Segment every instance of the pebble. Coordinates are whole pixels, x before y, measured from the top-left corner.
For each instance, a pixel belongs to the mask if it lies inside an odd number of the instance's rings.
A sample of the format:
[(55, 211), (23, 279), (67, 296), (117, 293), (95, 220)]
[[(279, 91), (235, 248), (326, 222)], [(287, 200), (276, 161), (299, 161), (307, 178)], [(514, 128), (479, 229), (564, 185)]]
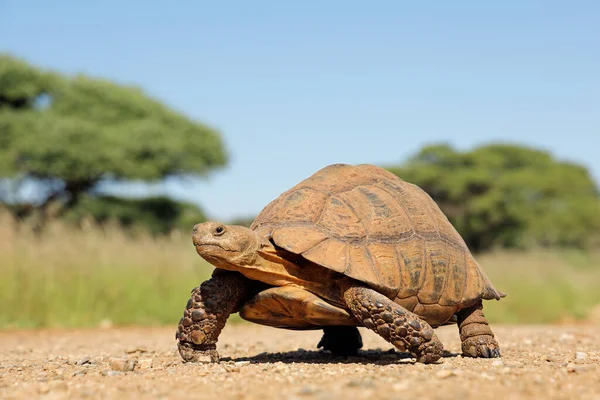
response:
[(75, 365), (79, 365), (79, 366), (87, 364), (91, 364), (91, 357), (89, 356), (84, 356), (75, 362)]
[(444, 369), (437, 372), (436, 375), (439, 378), (445, 379), (446, 378), (457, 375), (457, 371), (456, 370)]
[(573, 373), (574, 372), (583, 372), (583, 371), (591, 369), (592, 365), (583, 365), (567, 364), (566, 368), (567, 372)]
[(104, 376), (114, 376), (123, 375), (124, 373), (120, 371), (110, 370), (106, 371), (103, 371), (102, 374)]
[(491, 365), (495, 367), (504, 366), (504, 362), (501, 360), (496, 360), (494, 361), (493, 361)]
[(109, 364), (111, 369), (117, 371), (133, 371), (135, 368), (137, 364), (137, 360), (124, 358), (117, 358), (113, 357), (109, 359)]
[(241, 367), (246, 366), (250, 364), (250, 361), (238, 361), (234, 363), (236, 364), (234, 365)]
[(578, 360), (585, 360), (587, 357), (587, 353), (583, 352), (576, 352), (575, 354), (575, 358)]
[(139, 346), (141, 347), (136, 347), (128, 349), (126, 351), (127, 354), (140, 353), (144, 353), (148, 352), (148, 349), (145, 347)]
[(151, 358), (147, 358), (143, 359), (139, 359), (138, 361), (137, 368), (141, 370), (145, 370), (150, 369), (153, 367), (153, 359)]

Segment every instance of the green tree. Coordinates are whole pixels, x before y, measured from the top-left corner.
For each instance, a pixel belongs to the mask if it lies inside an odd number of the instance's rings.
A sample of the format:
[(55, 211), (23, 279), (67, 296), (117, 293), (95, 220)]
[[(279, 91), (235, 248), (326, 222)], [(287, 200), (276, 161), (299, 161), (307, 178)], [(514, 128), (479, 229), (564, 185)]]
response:
[(78, 204), (66, 212), (63, 217), (68, 222), (79, 224), (88, 218), (102, 225), (111, 222), (116, 222), (125, 229), (135, 229), (139, 228), (156, 235), (167, 234), (174, 229), (185, 231), (191, 231), (193, 225), (207, 219), (204, 212), (194, 204), (174, 200), (165, 196), (155, 196), (144, 198), (128, 199), (106, 195), (94, 196), (84, 195)]
[(85, 193), (93, 193), (100, 182), (134, 180), (151, 182), (174, 176), (206, 176), (215, 169), (226, 165), (228, 156), (220, 135), (213, 129), (173, 111), (137, 88), (79, 75), (71, 76), (43, 70), (7, 54), (0, 54), (0, 178), (8, 179), (16, 185), (23, 182), (34, 182), (41, 191), (41, 200), (36, 206), (44, 215), (50, 203), (59, 202), (63, 210), (73, 208)]
[(536, 149), (510, 144), (490, 144), (463, 153), (445, 144), (426, 146), (401, 166), (387, 168), (393, 173), (405, 180), (419, 185), (434, 199), (473, 250), (478, 251), (499, 247), (527, 248), (537, 246), (571, 246), (582, 247), (591, 245), (600, 233), (600, 201), (598, 189), (586, 168), (576, 164), (557, 160), (549, 153)]

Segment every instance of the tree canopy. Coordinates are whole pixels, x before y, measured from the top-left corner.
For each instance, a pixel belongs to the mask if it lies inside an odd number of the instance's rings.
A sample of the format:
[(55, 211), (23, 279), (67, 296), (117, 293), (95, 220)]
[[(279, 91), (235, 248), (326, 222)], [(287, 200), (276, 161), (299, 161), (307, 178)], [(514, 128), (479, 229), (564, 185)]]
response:
[(136, 87), (117, 84), (106, 80), (79, 75), (70, 76), (38, 68), (22, 60), (6, 54), (0, 54), (0, 178), (8, 178), (14, 181), (33, 181), (44, 190), (41, 207), (54, 200), (60, 200), (67, 209), (75, 205), (83, 193), (92, 192), (101, 181), (110, 180), (118, 181), (129, 180), (157, 181), (169, 176), (181, 176), (190, 175), (205, 176), (215, 169), (226, 165), (228, 157), (224, 144), (218, 132), (169, 108)]
[(600, 200), (598, 188), (585, 167), (569, 162), (559, 161), (547, 152), (522, 146), (507, 144), (492, 144), (461, 152), (446, 144), (438, 144), (425, 147), (402, 165), (387, 168), (404, 180), (417, 184), (435, 200), (472, 249), (478, 251), (499, 247), (527, 248), (537, 246), (570, 246), (583, 247), (592, 244), (600, 236)]

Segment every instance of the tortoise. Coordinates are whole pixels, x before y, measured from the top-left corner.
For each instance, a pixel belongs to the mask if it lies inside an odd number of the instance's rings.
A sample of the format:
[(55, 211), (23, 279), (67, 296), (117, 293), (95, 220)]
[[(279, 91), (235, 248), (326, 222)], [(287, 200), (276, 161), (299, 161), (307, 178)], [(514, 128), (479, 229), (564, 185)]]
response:
[(400, 350), (408, 352), (420, 363), (435, 363), (442, 356), (443, 346), (433, 329), (443, 325), (457, 324), (462, 345), (462, 356), (490, 358), (500, 357), (500, 349), (483, 311), (483, 300), (500, 299), (506, 295), (496, 290), (471, 253), (463, 239), (430, 196), (417, 186), (380, 167), (368, 164), (332, 164), (321, 169), (282, 194), (263, 209), (249, 227), (210, 221), (194, 225), (192, 237), (197, 253), (215, 267), (210, 279), (193, 289), (176, 334), (179, 353), (185, 362), (219, 361), (216, 342), (230, 314), (239, 313), (242, 319), (271, 327), (294, 330), (323, 329), (323, 335), (317, 347), (341, 356), (355, 355), (363, 345), (358, 327), (367, 327)]

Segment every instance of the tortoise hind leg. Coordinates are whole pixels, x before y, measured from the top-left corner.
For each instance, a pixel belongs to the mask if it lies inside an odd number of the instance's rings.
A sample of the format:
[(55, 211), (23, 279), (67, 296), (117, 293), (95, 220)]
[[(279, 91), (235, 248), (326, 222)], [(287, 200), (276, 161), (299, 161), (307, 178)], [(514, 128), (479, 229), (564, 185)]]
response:
[(362, 339), (360, 333), (356, 327), (352, 326), (332, 326), (324, 328), (324, 334), (323, 336), (317, 345), (317, 348), (323, 348), (332, 352), (333, 355), (346, 356), (356, 355), (363, 345)]
[(427, 363), (434, 363), (442, 357), (443, 346), (431, 326), (418, 316), (374, 290), (366, 287), (358, 286), (351, 286), (344, 291), (344, 299), (355, 317), (361, 321), (363, 325), (377, 333), (384, 339), (401, 350), (407, 350), (416, 357), (418, 362)]
[(496, 358), (501, 356), (499, 346), (496, 340), (487, 320), (484, 315), (482, 301), (480, 301), (473, 306), (462, 310), (457, 313), (457, 320), (462, 346), (463, 355), (469, 357), (492, 358)]

